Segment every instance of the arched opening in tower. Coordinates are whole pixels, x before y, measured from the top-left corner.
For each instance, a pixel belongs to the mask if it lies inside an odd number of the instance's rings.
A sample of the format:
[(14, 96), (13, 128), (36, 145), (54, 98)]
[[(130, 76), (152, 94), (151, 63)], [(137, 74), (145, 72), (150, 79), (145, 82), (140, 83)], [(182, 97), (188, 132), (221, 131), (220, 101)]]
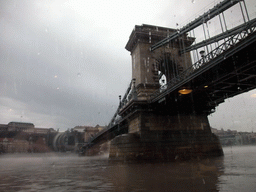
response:
[(159, 83), (161, 87), (167, 86), (167, 85), (171, 80), (172, 79), (176, 77), (183, 71), (183, 67), (178, 64), (177, 63), (171, 55), (171, 53), (164, 53), (158, 60), (157, 58), (158, 77)]

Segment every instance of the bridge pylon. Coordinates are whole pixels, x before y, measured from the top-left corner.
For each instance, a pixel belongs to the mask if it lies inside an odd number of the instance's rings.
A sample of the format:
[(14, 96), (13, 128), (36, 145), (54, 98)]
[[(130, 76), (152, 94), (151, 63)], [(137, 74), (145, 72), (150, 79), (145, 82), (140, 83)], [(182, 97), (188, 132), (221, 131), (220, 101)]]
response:
[[(179, 160), (191, 158), (215, 156), (219, 156), (223, 155), (222, 148), (218, 139), (211, 131), (207, 116), (208, 114), (201, 111), (196, 111), (194, 107), (195, 103), (193, 97), (188, 92), (185, 96), (177, 92), (175, 96), (170, 98), (167, 96), (155, 102), (150, 102), (151, 97), (154, 92), (160, 89), (165, 90), (168, 82), (184, 70), (192, 65), (190, 53), (180, 54), (181, 50), (190, 46), (195, 39), (183, 34), (167, 44), (153, 51), (149, 48), (154, 44), (177, 32), (176, 29), (167, 28), (149, 25), (135, 26), (130, 36), (126, 49), (131, 52), (132, 66), (132, 78), (134, 81), (131, 87), (131, 93), (127, 97), (126, 102), (120, 103), (119, 114), (127, 125), (128, 129), (128, 134), (119, 135), (111, 141), (109, 158), (113, 160), (153, 160), (166, 161)], [(181, 87), (185, 92), (186, 87)]]

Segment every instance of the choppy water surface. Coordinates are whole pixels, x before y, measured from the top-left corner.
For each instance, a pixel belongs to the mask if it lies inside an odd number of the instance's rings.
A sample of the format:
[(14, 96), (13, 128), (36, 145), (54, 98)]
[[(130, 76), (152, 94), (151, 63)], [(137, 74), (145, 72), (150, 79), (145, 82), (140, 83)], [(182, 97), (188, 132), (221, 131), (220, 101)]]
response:
[(256, 191), (256, 146), (244, 146), (242, 147), (230, 147), (224, 148), (225, 157), (220, 158), (201, 160), (190, 162), (129, 164), (115, 163), (109, 162), (107, 156), (93, 157), (81, 157), (71, 154), (58, 154), (54, 153), (48, 154), (9, 154), (0, 156), (0, 191), (8, 192), (9, 191), (61, 191), (130, 191)]

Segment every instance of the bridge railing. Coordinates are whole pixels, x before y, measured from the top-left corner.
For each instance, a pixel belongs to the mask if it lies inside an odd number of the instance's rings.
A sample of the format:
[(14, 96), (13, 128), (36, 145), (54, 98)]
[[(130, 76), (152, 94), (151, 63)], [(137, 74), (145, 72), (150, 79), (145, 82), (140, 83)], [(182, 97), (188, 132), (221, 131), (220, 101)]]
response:
[(137, 95), (135, 87), (135, 83), (136, 79), (132, 79), (129, 85), (125, 94), (121, 100), (121, 96), (119, 96), (120, 101), (119, 105), (117, 109), (108, 126), (111, 126), (116, 124), (118, 119), (118, 114), (121, 108), (122, 108), (127, 105), (130, 101), (136, 99), (137, 97)]
[(115, 126), (119, 124), (122, 120), (121, 117), (118, 117), (118, 114), (120, 110), (121, 109), (127, 105), (131, 100), (136, 99), (135, 81), (135, 79), (132, 79), (123, 98), (122, 100), (120, 95), (119, 98), (120, 98), (120, 102), (119, 105), (115, 113), (111, 119), (110, 123), (108, 124), (107, 128), (99, 132), (89, 139), (85, 145), (84, 146), (84, 147), (92, 145), (93, 141), (98, 137), (104, 134), (110, 130)]

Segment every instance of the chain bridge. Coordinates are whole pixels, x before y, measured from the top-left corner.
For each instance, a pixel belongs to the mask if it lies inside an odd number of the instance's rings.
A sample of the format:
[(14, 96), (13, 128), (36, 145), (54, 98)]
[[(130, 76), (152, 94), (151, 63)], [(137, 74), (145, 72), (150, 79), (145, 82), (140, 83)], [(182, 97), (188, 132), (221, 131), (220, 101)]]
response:
[[(135, 26), (125, 48), (131, 52), (132, 66), (132, 79), (124, 96), (119, 96), (119, 105), (107, 128), (92, 138), (89, 142), (85, 144), (81, 153), (88, 154), (91, 148), (111, 140), (110, 159), (127, 160), (131, 159), (156, 160), (170, 160), (185, 159), (193, 157), (218, 156), (224, 155), (218, 139), (211, 131), (207, 116), (215, 111), (216, 107), (226, 99), (256, 88), (256, 19), (249, 14), (244, 0), (224, 0), (182, 27), (175, 29), (150, 25)], [(230, 10), (236, 10), (242, 19), (234, 26), (227, 26)], [(215, 34), (211, 32), (213, 23), (218, 24), (220, 31)]]

